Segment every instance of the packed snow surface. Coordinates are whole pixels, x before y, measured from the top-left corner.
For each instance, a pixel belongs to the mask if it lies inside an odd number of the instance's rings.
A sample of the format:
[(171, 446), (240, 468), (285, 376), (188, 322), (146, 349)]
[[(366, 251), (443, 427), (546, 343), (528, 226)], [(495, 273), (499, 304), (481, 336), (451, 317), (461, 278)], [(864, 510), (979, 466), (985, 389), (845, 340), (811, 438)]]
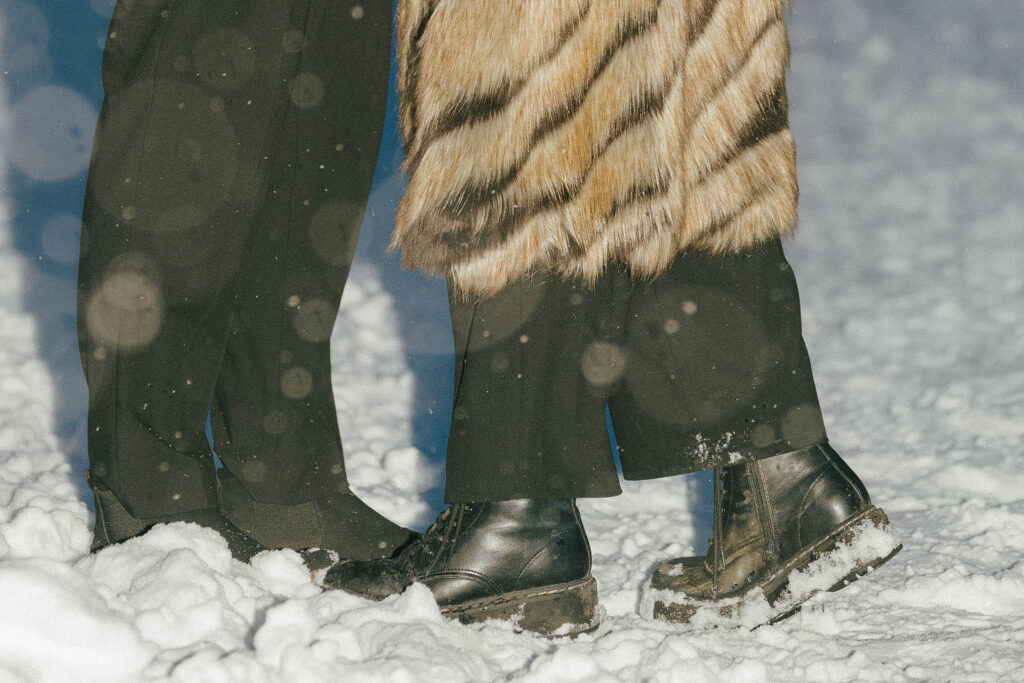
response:
[[(16, 246), (16, 212), (32, 209), (5, 195), (0, 212), (0, 680), (9, 681), (334, 681), (385, 680), (673, 681), (1024, 680), (1024, 192), (1024, 18), (1018, 0), (899, 2), (860, 0), (797, 0), (790, 15), (793, 49), (790, 95), (801, 166), (802, 233), (787, 249), (802, 288), (805, 332), (833, 445), (857, 471), (903, 536), (904, 550), (887, 565), (838, 593), (817, 594), (791, 619), (756, 629), (694, 629), (643, 620), (638, 614), (640, 587), (658, 561), (703, 551), (708, 532), (710, 481), (702, 475), (626, 484), (618, 498), (581, 501), (604, 612), (599, 630), (572, 640), (547, 641), (496, 623), (474, 626), (446, 622), (422, 585), (379, 604), (316, 589), (294, 551), (265, 552), (246, 565), (233, 561), (216, 533), (183, 523), (164, 526), (134, 540), (89, 556), (91, 521), (80, 470), (85, 395), (74, 371), (73, 283)], [(423, 528), (438, 511), (439, 460), (414, 439), (418, 375), (405, 352), (421, 341), (403, 334), (383, 255), (375, 254), (354, 268), (334, 338), (335, 382), (349, 470), (354, 487), (370, 504), (399, 522)], [(82, 102), (44, 84), (0, 105), (2, 188), (81, 174), (80, 139), (46, 123), (59, 114), (74, 116)], [(47, 258), (66, 265), (75, 259), (67, 217), (56, 216), (40, 240)], [(0, 51), (26, 74), (46, 42), (23, 29), (4, 38), (26, 49)], [(22, 24), (33, 16), (31, 2), (0, 2)], [(432, 307), (436, 289), (402, 294)]]

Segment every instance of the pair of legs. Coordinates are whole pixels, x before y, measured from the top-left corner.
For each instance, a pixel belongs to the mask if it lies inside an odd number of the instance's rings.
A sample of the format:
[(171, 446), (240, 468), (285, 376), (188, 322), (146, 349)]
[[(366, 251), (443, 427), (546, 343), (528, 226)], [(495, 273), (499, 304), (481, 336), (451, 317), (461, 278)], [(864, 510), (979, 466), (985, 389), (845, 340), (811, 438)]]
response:
[[(623, 269), (612, 266), (592, 287), (540, 274), (509, 287), (491, 299), (473, 303), (451, 297), (456, 356), (455, 400), (447, 454), (446, 500), (453, 505), (423, 539), (394, 561), (343, 563), (328, 572), (327, 585), (378, 598), (419, 580), (431, 587), (445, 612), (467, 621), (499, 617), (517, 618), (520, 626), (546, 633), (592, 628), (597, 598), (587, 541), (574, 499), (620, 493), (605, 422), (608, 407), (625, 478), (647, 479), (712, 468), (729, 479), (716, 493), (716, 542), (709, 556), (671, 562), (654, 574), (654, 612), (658, 617), (687, 622), (701, 604), (727, 598), (740, 600), (754, 586), (781, 592), (789, 572), (830, 551), (874, 511), (862, 484), (827, 443), (801, 326), (797, 286), (778, 239), (736, 255), (683, 254), (665, 273), (648, 283), (636, 283)], [(848, 573), (854, 574), (877, 557), (858, 558)], [(785, 564), (802, 553), (798, 567)]]
[[(228, 529), (220, 510), (243, 531), (269, 546), (325, 546), (356, 556), (386, 554), (408, 535), (378, 516), (349, 493), (330, 379), (330, 338), (372, 181), (386, 105), (391, 25), (390, 3), (353, 8), (328, 0), (286, 0), (258, 8), (240, 0), (122, 0), (115, 11), (104, 56), (104, 99), (85, 200), (79, 282), (80, 347), (89, 390), (89, 476), (97, 496), (97, 546), (124, 539), (155, 520), (191, 519)], [(209, 415), (216, 451), (225, 467), (219, 482), (206, 432)]]

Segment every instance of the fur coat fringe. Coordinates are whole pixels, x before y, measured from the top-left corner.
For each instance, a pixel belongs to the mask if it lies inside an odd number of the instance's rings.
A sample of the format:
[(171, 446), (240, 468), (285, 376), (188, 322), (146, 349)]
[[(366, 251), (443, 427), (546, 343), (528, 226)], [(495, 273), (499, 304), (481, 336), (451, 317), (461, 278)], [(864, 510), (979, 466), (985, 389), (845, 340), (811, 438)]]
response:
[(788, 0), (400, 0), (398, 14), (400, 118), (410, 182), (397, 214), (392, 246), (401, 247), (403, 265), (449, 276), (456, 290), (468, 298), (485, 298), (533, 271), (546, 270), (592, 282), (612, 260), (626, 265), (635, 278), (658, 276), (682, 250), (735, 251), (793, 231), (796, 223), (797, 190), (794, 143), (789, 129), (785, 77), (790, 48), (781, 11)]

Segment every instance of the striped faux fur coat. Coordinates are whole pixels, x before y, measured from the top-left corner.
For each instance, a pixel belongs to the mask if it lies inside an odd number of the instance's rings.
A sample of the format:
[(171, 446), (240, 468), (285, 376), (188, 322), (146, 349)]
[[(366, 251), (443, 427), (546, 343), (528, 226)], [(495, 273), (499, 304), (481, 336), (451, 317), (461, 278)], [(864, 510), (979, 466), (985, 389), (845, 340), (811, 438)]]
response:
[(450, 276), (464, 297), (486, 297), (533, 270), (546, 269), (590, 281), (611, 261), (623, 262), (637, 278), (657, 276), (681, 250), (729, 251), (793, 231), (796, 221), (797, 184), (785, 89), (788, 43), (781, 12), (787, 0), (400, 0), (398, 15), (400, 118), (411, 182), (398, 210), (393, 244), (401, 247), (404, 265)]

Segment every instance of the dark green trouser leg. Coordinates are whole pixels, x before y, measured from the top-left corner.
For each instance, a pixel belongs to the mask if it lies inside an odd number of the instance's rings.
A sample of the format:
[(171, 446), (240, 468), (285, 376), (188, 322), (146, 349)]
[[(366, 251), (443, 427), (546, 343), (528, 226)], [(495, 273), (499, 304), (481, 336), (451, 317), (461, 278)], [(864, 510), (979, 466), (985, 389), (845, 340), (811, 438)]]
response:
[(513, 285), (491, 299), (470, 305), (452, 297), (457, 380), (447, 458), (447, 502), (474, 502), (523, 498), (560, 499), (614, 495), (620, 490), (606, 429), (605, 410), (610, 412), (625, 478), (634, 479), (661, 477), (785, 453), (824, 442), (825, 432), (801, 329), (797, 285), (778, 240), (739, 254), (719, 256), (679, 255), (670, 269), (650, 283), (636, 283), (620, 268), (612, 266), (593, 288), (541, 274)]
[(217, 452), (251, 499), (279, 505), (300, 504), (348, 489), (330, 384), (329, 338), (371, 184), (386, 101), (391, 19), (389, 3), (366, 4), (358, 18), (346, 4), (320, 0), (295, 0), (261, 5), (259, 12), (242, 0), (148, 0), (118, 5), (105, 54), (104, 79), (107, 95), (101, 115), (85, 203), (79, 290), (80, 344), (90, 394), (89, 451), (93, 481), (106, 487), (137, 518), (155, 518), (217, 505), (216, 479), (204, 425), (212, 408)]

